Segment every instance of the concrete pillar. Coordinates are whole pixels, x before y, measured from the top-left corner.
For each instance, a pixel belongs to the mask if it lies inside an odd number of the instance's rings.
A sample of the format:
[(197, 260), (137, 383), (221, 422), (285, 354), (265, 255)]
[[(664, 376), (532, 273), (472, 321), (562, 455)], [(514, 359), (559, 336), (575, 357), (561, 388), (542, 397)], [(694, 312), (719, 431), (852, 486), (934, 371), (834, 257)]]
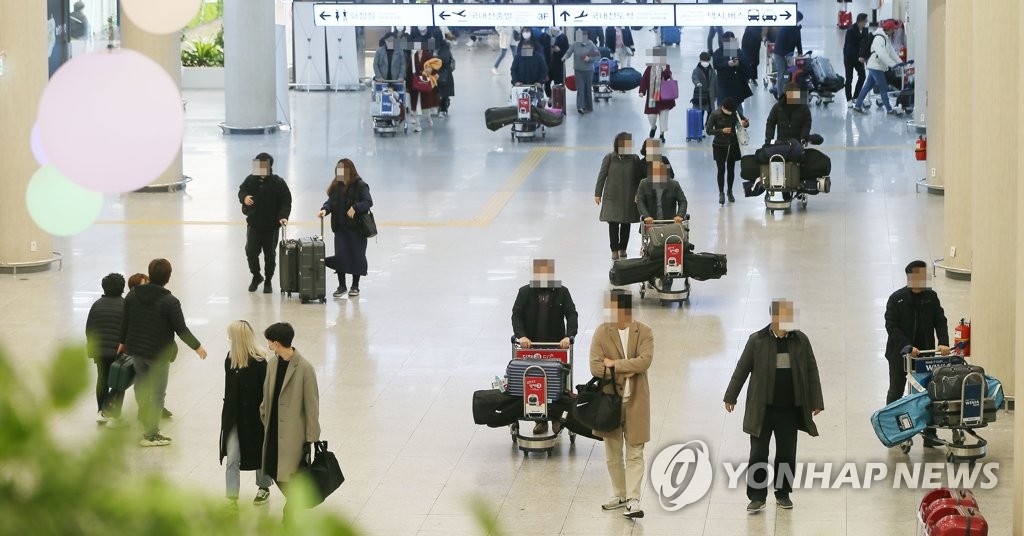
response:
[[(914, 13), (915, 23), (922, 17), (927, 17), (927, 28), (924, 49), (932, 51), (922, 63), (926, 64), (926, 71), (923, 76), (919, 73), (916, 79), (914, 120), (916, 125), (927, 127), (928, 147), (928, 158), (925, 173), (925, 178), (930, 190), (944, 188), (945, 156), (945, 119), (944, 108), (947, 93), (943, 90), (946, 72), (945, 68), (946, 0), (932, 0), (927, 2), (926, 13)], [(926, 3), (922, 0), (918, 3)]]
[(278, 130), (276, 101), (275, 6), (273, 0), (224, 0), (225, 84), (225, 99), (226, 121), (220, 125), (226, 133), (268, 133)]
[[(1013, 514), (1013, 525), (1012, 534), (1024, 534), (1024, 412), (1020, 413), (1014, 412), (1013, 485), (1014, 494), (1012, 510)], [(1024, 296), (1019, 295), (1024, 288), (1024, 268), (1016, 272), (1016, 331), (1024, 334)], [(1017, 218), (1017, 266), (1024, 267), (1024, 218)], [(1019, 337), (1015, 342), (1016, 346), (1014, 355), (1015, 361), (1024, 363), (1024, 337)], [(1014, 376), (1015, 382), (1024, 385), (1024, 366), (1016, 367)], [(1024, 207), (1024, 188), (1018, 188), (1015, 196), (1017, 207)], [(1024, 171), (1024, 151), (1017, 151), (1017, 171)], [(1024, 117), (1024, 99), (1018, 99), (1016, 121)], [(1024, 27), (1024, 9), (1019, 9), (1017, 15), (1017, 28)], [(1024, 58), (1024, 40), (1018, 40), (1017, 47), (1019, 58)], [(1022, 74), (1018, 72), (1019, 79)]]
[[(0, 79), (0, 116), (3, 126), (0, 130), (0, 160), (3, 164), (3, 172), (0, 178), (0, 199), (4, 200), (0, 215), (0, 264), (42, 262), (51, 257), (52, 238), (35, 225), (28, 212), (24, 197), (31, 177), (39, 167), (31, 151), (30, 138), (41, 97), (48, 80), (47, 45), (47, 14), (45, 2), (12, 2), (3, 2), (3, 14), (0, 18), (0, 53), (4, 53), (4, 71)], [(36, 244), (36, 251), (32, 251), (31, 242)]]
[[(986, 91), (984, 99), (972, 91), (970, 100), (958, 102), (977, 118), (972, 124), (970, 145), (956, 149), (972, 152), (975, 163), (967, 176), (972, 189), (972, 241), (973, 254), (971, 295), (972, 355), (976, 363), (985, 367), (987, 373), (1003, 380), (1006, 393), (1012, 396), (1015, 392), (1016, 293), (1017, 285), (1018, 212), (1019, 106), (1019, 96), (1014, 92)], [(976, 87), (1019, 87), (1019, 31), (1018, 22), (1019, 0), (990, 0), (983, 2), (973, 2), (971, 61), (974, 65), (970, 78), (980, 81)], [(963, 80), (964, 74), (947, 68), (947, 72)], [(984, 120), (987, 113), (992, 120)]]
[[(122, 12), (120, 18), (121, 48), (130, 49), (145, 55), (163, 68), (173, 80), (180, 93), (181, 87), (181, 36), (180, 32), (169, 34), (155, 34), (147, 32), (134, 24), (130, 18)], [(183, 187), (183, 160), (180, 148), (176, 158), (163, 173), (151, 182), (150, 187), (144, 188), (140, 191), (162, 191), (175, 190)]]
[[(935, 50), (933, 55), (945, 59), (941, 68), (944, 75), (929, 92), (933, 101), (929, 142), (929, 155), (935, 154), (937, 179), (943, 184), (945, 196), (944, 209), (944, 248), (942, 265), (946, 268), (947, 275), (970, 275), (972, 264), (972, 184), (977, 171), (973, 163), (977, 157), (970, 149), (972, 134), (973, 112), (969, 103), (977, 96), (972, 90), (977, 78), (973, 71), (974, 65), (972, 16), (974, 3), (954, 0), (945, 2), (945, 20), (944, 29), (955, 28), (955, 38), (944, 37), (944, 53)], [(932, 136), (938, 136), (938, 146), (933, 146)], [(933, 167), (930, 160), (928, 168)]]

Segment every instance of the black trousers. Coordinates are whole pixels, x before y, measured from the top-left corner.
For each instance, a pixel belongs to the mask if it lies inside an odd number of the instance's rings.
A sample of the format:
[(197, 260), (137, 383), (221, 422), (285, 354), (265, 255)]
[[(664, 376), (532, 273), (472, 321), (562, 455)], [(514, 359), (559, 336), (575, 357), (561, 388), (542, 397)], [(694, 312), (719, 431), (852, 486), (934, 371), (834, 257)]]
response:
[(248, 262), (250, 272), (254, 275), (260, 275), (260, 270), (259, 257), (262, 252), (264, 257), (265, 271), (265, 277), (268, 281), (273, 277), (276, 267), (276, 254), (275, 250), (278, 243), (279, 229), (266, 230), (262, 230), (249, 226), (247, 232), (247, 238), (245, 247), (245, 251)]
[[(720, 194), (732, 190), (735, 178), (735, 166), (740, 157), (740, 149), (738, 143), (734, 143), (730, 145), (713, 145), (713, 156), (717, 166), (717, 181)], [(726, 179), (727, 181), (728, 190), (726, 190)]]
[[(796, 469), (796, 459), (798, 428), (803, 410), (798, 407), (786, 408), (767, 406), (760, 436), (750, 436), (750, 452), (747, 476), (748, 480), (747, 493), (748, 500), (767, 500), (768, 488), (764, 484), (768, 478), (767, 464), (769, 457), (770, 440), (774, 434), (776, 444), (776, 453), (773, 466), (775, 478), (774, 486), (776, 497), (787, 497), (792, 491), (792, 479)], [(765, 464), (756, 468), (756, 464)], [(757, 488), (751, 483), (758, 483)]]
[(609, 227), (610, 251), (626, 251), (629, 241), (630, 223), (624, 223), (608, 222)]
[[(866, 76), (864, 64), (856, 58), (852, 60), (844, 59), (846, 81), (845, 90), (845, 94), (847, 101), (851, 101), (859, 95), (865, 81)], [(854, 86), (852, 77), (855, 70), (859, 78)]]
[(108, 380), (111, 367), (116, 357), (103, 357), (95, 359), (97, 370), (96, 395), (98, 410), (106, 412), (109, 416), (120, 417), (124, 395), (124, 391), (113, 390), (108, 387)]
[[(895, 359), (887, 359), (889, 374), (889, 385), (886, 397), (886, 403), (887, 405), (903, 397), (906, 390), (906, 379), (905, 364), (902, 357)], [(921, 435), (933, 437), (937, 435), (936, 429), (929, 427)]]

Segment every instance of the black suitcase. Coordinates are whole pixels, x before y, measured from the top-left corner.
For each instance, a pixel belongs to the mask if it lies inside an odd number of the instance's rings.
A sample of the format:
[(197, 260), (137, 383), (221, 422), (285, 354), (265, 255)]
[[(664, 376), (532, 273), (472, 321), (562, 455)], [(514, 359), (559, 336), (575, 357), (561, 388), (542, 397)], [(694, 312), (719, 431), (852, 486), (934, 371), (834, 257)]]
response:
[(474, 423), (494, 428), (510, 425), (522, 418), (523, 410), (523, 403), (522, 398), (503, 393), (497, 389), (474, 391), (472, 404)]
[[(962, 402), (959, 400), (946, 400), (942, 401), (933, 401), (931, 405), (930, 417), (929, 426), (950, 427), (959, 427), (961, 424), (961, 410)], [(983, 421), (985, 424), (997, 421), (997, 409), (994, 398), (985, 398), (983, 404)]]
[(314, 301), (326, 302), (326, 289), (325, 244), (320, 236), (295, 239), (283, 239), (279, 245), (279, 281), (280, 291), (290, 296), (294, 293), (298, 294), (302, 303), (308, 303)]
[(648, 281), (652, 278), (662, 275), (664, 268), (664, 259), (660, 258), (655, 258), (640, 257), (635, 258), (616, 260), (613, 264), (609, 272), (609, 277), (611, 284), (618, 286), (644, 282)]
[[(932, 401), (953, 400), (960, 400), (962, 396), (962, 387), (965, 379), (969, 374), (977, 372), (984, 376), (985, 372), (982, 366), (965, 365), (952, 365), (942, 366), (934, 369), (931, 379), (927, 387), (929, 396)], [(983, 377), (983, 396), (986, 396), (987, 385)]]
[(707, 253), (709, 252), (695, 253), (688, 251), (684, 251), (684, 262), (683, 264), (684, 276), (700, 281), (712, 279), (718, 279), (727, 274), (727, 258), (725, 254)]

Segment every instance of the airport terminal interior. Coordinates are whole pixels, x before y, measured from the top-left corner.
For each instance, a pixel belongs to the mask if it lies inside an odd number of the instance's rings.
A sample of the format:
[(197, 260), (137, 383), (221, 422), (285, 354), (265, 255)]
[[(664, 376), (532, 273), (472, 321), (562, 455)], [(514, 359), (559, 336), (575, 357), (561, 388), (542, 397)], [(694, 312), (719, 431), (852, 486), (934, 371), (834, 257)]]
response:
[[(365, 535), (483, 534), (472, 506), (480, 498), (502, 533), (540, 535), (914, 535), (922, 489), (892, 489), (891, 480), (868, 488), (796, 489), (793, 509), (779, 509), (771, 496), (764, 512), (749, 516), (744, 486), (730, 488), (722, 463), (746, 463), (750, 439), (743, 429), (744, 398), (732, 414), (723, 407), (723, 395), (749, 335), (771, 323), (770, 303), (784, 297), (796, 304), (795, 326), (809, 337), (820, 374), (825, 411), (814, 417), (820, 436), (799, 435), (798, 461), (820, 464), (946, 462), (942, 448), (885, 448), (876, 437), (869, 417), (884, 406), (888, 381), (884, 316), (888, 295), (906, 285), (904, 266), (922, 258), (952, 329), (971, 313), (971, 282), (932, 272), (932, 261), (944, 255), (943, 197), (921, 185), (927, 163), (915, 160), (915, 118), (887, 115), (874, 105), (861, 116), (849, 108), (840, 90), (831, 106), (810, 105), (814, 128), (832, 162), (831, 193), (815, 195), (785, 211), (767, 211), (762, 197), (745, 197), (737, 176), (734, 202), (719, 203), (710, 139), (686, 141), (690, 74), (706, 46), (707, 28), (688, 28), (666, 54), (683, 98), (671, 113), (664, 151), (689, 202), (690, 240), (698, 252), (726, 253), (729, 273), (717, 280), (693, 281), (689, 301), (665, 304), (638, 294), (639, 285), (611, 286), (607, 227), (593, 198), (599, 168), (619, 132), (631, 133), (636, 152), (650, 129), (637, 91), (618, 92), (585, 115), (576, 114), (571, 90), (567, 117), (540, 140), (514, 142), (507, 131), (485, 129), (484, 110), (509, 102), (508, 57), (497, 76), (490, 73), (497, 51), (486, 39), (469, 48), (464, 37), (453, 46), (455, 90), (449, 115), (422, 129), (384, 138), (373, 132), (370, 91), (288, 91), (289, 129), (258, 135), (224, 134), (225, 90), (184, 90), (183, 170), (192, 179), (183, 191), (106, 195), (98, 221), (73, 237), (54, 237), (51, 248), (64, 254), (60, 268), (0, 275), (0, 342), (26, 368), (47, 362), (61, 345), (84, 341), (86, 318), (105, 274), (145, 272), (150, 259), (167, 258), (174, 266), (168, 288), (180, 299), (186, 322), (210, 355), (203, 361), (182, 342), (170, 372), (165, 407), (174, 413), (160, 428), (174, 443), (162, 448), (128, 447), (127, 471), (160, 475), (223, 502), (224, 473), (218, 455), (228, 324), (242, 318), (253, 325), (264, 350), (263, 328), (280, 321), (295, 326), (294, 345), (313, 366), (318, 382), (321, 434), (340, 461), (346, 482), (319, 507), (349, 519)], [(589, 357), (596, 328), (613, 319), (607, 293), (615, 287), (633, 292), (633, 319), (652, 328), (655, 348), (649, 375), (651, 430), (641, 502), (646, 517), (634, 520), (600, 507), (612, 494), (602, 443), (562, 432), (550, 453), (523, 454), (507, 429), (474, 425), (471, 408), (473, 392), (490, 388), (512, 356), (510, 317), (518, 289), (532, 280), (533, 259), (554, 259), (556, 277), (570, 291), (579, 313), (572, 386), (590, 380)], [(237, 195), (256, 154), (268, 152), (294, 196), (287, 237), (326, 235), (328, 255), (335, 245), (317, 217), (339, 158), (350, 158), (371, 190), (379, 235), (370, 239), (360, 295), (333, 297), (334, 271), (327, 270), (327, 303), (308, 303), (277, 293), (250, 292), (245, 253), (246, 228)], [(705, 442), (717, 472), (709, 493), (679, 511), (668, 511), (650, 479), (651, 463), (662, 449), (695, 440)], [(994, 535), (1013, 533), (1014, 413), (1002, 412), (981, 434), (990, 442), (983, 463), (998, 462), (998, 486), (974, 490)], [(801, 2), (803, 49), (828, 57), (842, 74), (843, 31), (836, 28), (837, 2)], [(86, 442), (110, 431), (97, 424), (91, 391), (51, 426), (66, 442)], [(760, 146), (774, 99), (760, 82), (744, 105), (753, 149)], [(252, 472), (242, 472), (241, 514), (280, 516), (285, 499), (275, 486), (266, 507), (251, 505)], [(657, 34), (646, 28), (633, 32), (641, 72)], [(627, 256), (640, 256), (640, 229), (632, 225)], [(135, 395), (129, 391), (123, 411), (134, 427)], [(850, 4), (854, 15), (869, 8), (860, 1)]]

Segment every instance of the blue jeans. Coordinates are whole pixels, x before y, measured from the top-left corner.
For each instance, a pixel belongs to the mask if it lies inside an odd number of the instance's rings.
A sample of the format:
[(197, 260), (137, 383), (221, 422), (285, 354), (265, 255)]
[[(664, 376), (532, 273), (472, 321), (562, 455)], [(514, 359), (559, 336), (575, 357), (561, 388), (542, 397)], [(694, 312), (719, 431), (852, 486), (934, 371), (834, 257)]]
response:
[(856, 108), (863, 108), (863, 101), (869, 95), (871, 90), (876, 87), (880, 94), (885, 109), (889, 112), (892, 110), (888, 95), (888, 84), (886, 80), (884, 71), (869, 68), (867, 71), (867, 79), (858, 96), (855, 105)]
[(164, 406), (169, 372), (170, 360), (161, 358), (155, 359), (135, 357), (134, 366), (136, 374), (135, 381), (135, 393), (145, 437), (151, 436), (159, 432), (160, 420)]
[(784, 87), (790, 79), (786, 57), (782, 55), (773, 53), (772, 57), (775, 66), (777, 77), (776, 84), (777, 96), (781, 97), (784, 91)]
[[(227, 437), (226, 451), (227, 451), (225, 471), (226, 477), (226, 494), (229, 499), (237, 499), (239, 495), (240, 485), (240, 474), (241, 454), (237, 428), (230, 431)], [(256, 483), (259, 488), (269, 489), (273, 483), (271, 479), (263, 473), (262, 469), (256, 469)]]
[[(501, 49), (497, 58), (494, 64), (494, 68), (497, 69), (505, 57), (507, 53), (511, 50), (511, 46), (510, 48), (503, 48)], [(514, 51), (513, 54), (514, 57)]]
[(717, 34), (719, 43), (720, 46), (724, 46), (723, 42), (724, 30), (722, 26), (710, 26), (707, 37), (707, 51), (710, 53), (714, 51), (713, 44), (714, 38)]
[(578, 70), (574, 70), (577, 90), (576, 93), (576, 104), (578, 110), (593, 111), (593, 70), (588, 70), (584, 71)]

